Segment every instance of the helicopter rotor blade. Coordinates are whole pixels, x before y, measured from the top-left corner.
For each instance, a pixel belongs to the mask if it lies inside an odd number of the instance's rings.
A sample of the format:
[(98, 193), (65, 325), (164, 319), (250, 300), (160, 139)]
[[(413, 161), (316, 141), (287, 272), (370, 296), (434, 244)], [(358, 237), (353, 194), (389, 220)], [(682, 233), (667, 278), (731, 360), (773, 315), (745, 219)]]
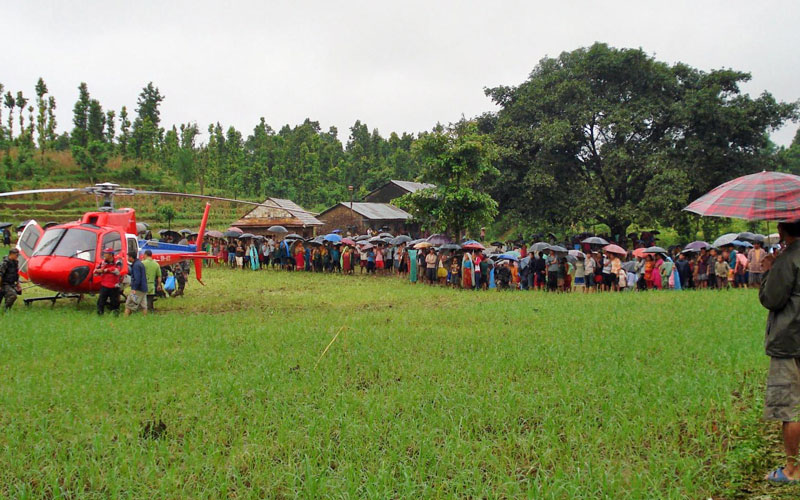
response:
[(283, 210), (290, 213), (298, 213), (314, 215), (319, 215), (312, 212), (301, 210), (284, 208), (274, 203), (270, 204), (220, 197), (187, 193), (165, 192), (155, 191), (133, 190), (132, 194), (151, 195), (182, 197), (226, 202), (273, 208)]
[(26, 190), (10, 192), (6, 192), (0, 193), (0, 197), (6, 197), (21, 196), (33, 194), (48, 193), (60, 193), (81, 192), (85, 192), (86, 188), (49, 188), (47, 189), (40, 189)]

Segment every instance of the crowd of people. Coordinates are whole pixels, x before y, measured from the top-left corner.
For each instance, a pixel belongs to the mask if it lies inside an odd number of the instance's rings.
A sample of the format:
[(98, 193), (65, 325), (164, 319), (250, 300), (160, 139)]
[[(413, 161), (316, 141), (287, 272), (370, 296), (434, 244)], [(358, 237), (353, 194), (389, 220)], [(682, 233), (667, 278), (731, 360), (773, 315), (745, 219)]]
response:
[(384, 234), (355, 237), (330, 235), (307, 239), (300, 238), (260, 237), (208, 239), (205, 244), (206, 251), (215, 257), (208, 264), (248, 270), (279, 269), (296, 272), (391, 275), (407, 279), (413, 283), (425, 283), (465, 289), (544, 290), (554, 292), (639, 291), (659, 289), (719, 289), (759, 286), (762, 273), (762, 259), (771, 252), (764, 246), (764, 237), (732, 242), (716, 247), (701, 241), (684, 248), (677, 246), (665, 249), (644, 246), (653, 243), (652, 239), (638, 239), (630, 251), (595, 238), (569, 242), (573, 249), (547, 243), (526, 244), (496, 242), (487, 246), (471, 239), (456, 245), (438, 234), (429, 239), (412, 240), (410, 236)]

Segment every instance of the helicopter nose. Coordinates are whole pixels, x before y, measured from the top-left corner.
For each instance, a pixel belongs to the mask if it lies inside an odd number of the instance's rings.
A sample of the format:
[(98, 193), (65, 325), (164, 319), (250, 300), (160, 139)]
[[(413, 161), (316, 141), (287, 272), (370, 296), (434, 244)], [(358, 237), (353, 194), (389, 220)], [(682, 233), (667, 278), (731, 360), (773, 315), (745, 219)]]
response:
[(88, 263), (78, 263), (73, 259), (61, 257), (45, 256), (32, 257), (28, 264), (28, 271), (31, 281), (53, 291), (69, 292), (85, 283), (90, 274), (91, 269)]

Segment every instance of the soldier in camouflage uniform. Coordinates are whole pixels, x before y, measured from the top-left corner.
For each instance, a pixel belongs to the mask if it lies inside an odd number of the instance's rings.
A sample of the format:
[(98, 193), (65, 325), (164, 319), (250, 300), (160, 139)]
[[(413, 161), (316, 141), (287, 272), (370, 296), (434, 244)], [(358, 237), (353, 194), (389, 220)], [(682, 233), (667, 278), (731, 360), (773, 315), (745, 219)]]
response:
[(5, 300), (5, 309), (9, 310), (13, 305), (21, 291), (18, 272), (19, 268), (18, 260), (19, 250), (13, 247), (9, 252), (8, 256), (3, 258), (2, 263), (0, 263), (0, 301)]

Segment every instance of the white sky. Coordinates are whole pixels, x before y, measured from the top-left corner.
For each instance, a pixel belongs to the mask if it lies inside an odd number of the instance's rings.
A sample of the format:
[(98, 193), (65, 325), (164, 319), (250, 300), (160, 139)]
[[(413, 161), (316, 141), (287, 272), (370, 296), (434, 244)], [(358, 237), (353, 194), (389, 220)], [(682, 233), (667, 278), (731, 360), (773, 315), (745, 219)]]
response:
[[(0, 82), (33, 98), (35, 82), (41, 75), (57, 100), (59, 130), (71, 130), (71, 111), (80, 81), (87, 81), (91, 94), (107, 109), (127, 105), (132, 114), (139, 90), (151, 79), (166, 97), (162, 105), (162, 125), (194, 121), (204, 130), (211, 121), (234, 126), (247, 135), (262, 115), (274, 128), (301, 123), (306, 117), (319, 121), (324, 129), (335, 125), (343, 142), (347, 140), (349, 126), (358, 118), (386, 136), (392, 131), (418, 132), (429, 129), (438, 121), (446, 123), (494, 109), (482, 88), (522, 83), (540, 59), (601, 41), (616, 47), (639, 47), (667, 62), (681, 61), (704, 70), (726, 67), (751, 72), (754, 79), (744, 89), (754, 95), (768, 89), (779, 100), (794, 101), (800, 98), (797, 82), (800, 75), (800, 2), (794, 1), (552, 1), (374, 1), (352, 2), (308, 1), (150, 1), (82, 0), (78, 2), (27, 0), (1, 0), (3, 48), (0, 52)], [(790, 124), (772, 136), (777, 144), (790, 144), (798, 125)]]

